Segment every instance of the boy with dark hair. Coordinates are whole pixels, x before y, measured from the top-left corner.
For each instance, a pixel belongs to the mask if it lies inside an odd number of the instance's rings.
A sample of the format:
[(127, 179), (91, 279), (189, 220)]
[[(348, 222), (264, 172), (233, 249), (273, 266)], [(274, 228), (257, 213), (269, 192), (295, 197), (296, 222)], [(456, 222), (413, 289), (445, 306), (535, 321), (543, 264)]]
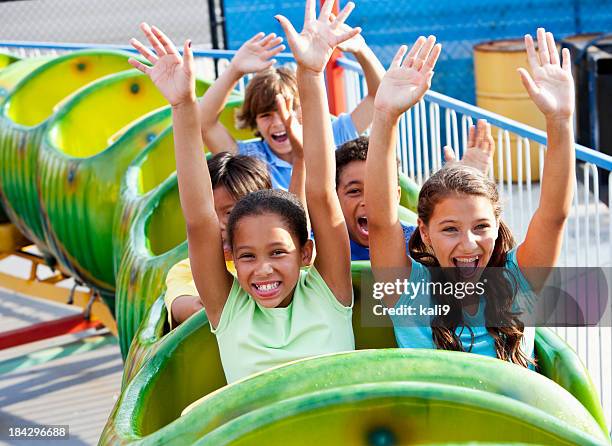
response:
[[(366, 214), (364, 194), (365, 168), (369, 142), (369, 138), (365, 135), (345, 143), (336, 150), (336, 189), (350, 238), (351, 260), (370, 260), (368, 222)], [(473, 135), (469, 137), (470, 146), (465, 152), (461, 163), (472, 166), (486, 173), (493, 155), (492, 151), (488, 148), (481, 148), (475, 147)], [(416, 227), (402, 223), (406, 247), (411, 236)], [(444, 152), (446, 162), (454, 162), (454, 151), (446, 146)], [(400, 197), (400, 189), (398, 184), (398, 202)]]

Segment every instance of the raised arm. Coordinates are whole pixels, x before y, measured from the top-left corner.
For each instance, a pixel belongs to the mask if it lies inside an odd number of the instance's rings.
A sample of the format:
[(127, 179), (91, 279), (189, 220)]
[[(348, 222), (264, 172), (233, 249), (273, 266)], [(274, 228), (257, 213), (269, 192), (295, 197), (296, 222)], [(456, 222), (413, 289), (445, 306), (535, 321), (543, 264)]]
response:
[(172, 106), (173, 129), (178, 182), (181, 205), (186, 224), (190, 260), (194, 280), (211, 325), (216, 326), (229, 293), (233, 279), (225, 265), (220, 226), (214, 207), (211, 181), (203, 151), (203, 143), (200, 130), (199, 112), (196, 100), (194, 64), (190, 40), (184, 43), (184, 61), (171, 41), (157, 28), (142, 23), (141, 27), (155, 50), (156, 56), (136, 40), (132, 38), (132, 44), (153, 66), (147, 66), (136, 60), (130, 59), (132, 65), (150, 77), (160, 91)]
[(203, 140), (211, 152), (215, 154), (224, 151), (236, 152), (237, 148), (236, 142), (225, 127), (218, 119), (231, 93), (240, 79), (247, 74), (260, 71), (270, 67), (277, 62), (272, 58), (285, 49), (281, 44), (282, 38), (272, 33), (267, 35), (261, 31), (241, 46), (227, 68), (206, 92), (199, 102)]
[(542, 281), (532, 276), (527, 268), (534, 267), (551, 267), (556, 264), (561, 250), (564, 225), (570, 213), (574, 190), (575, 172), (575, 153), (572, 117), (574, 110), (574, 85), (572, 77), (569, 50), (563, 49), (561, 65), (553, 35), (541, 28), (537, 29), (538, 53), (536, 53), (531, 35), (524, 36), (532, 76), (524, 69), (519, 69), (521, 79), (529, 95), (539, 109), (545, 116), (547, 136), (547, 148), (544, 163), (541, 193), (538, 207), (529, 225), (525, 241), (518, 247), (517, 258), (519, 266), (535, 289), (540, 289)]
[(435, 43), (435, 37), (431, 36), (429, 38), (419, 37), (405, 58), (407, 47), (401, 46), (395, 56), (378, 89), (375, 100), (375, 110), (366, 163), (365, 198), (368, 221), (371, 260), (373, 269), (380, 271), (389, 268), (410, 268), (411, 262), (406, 254), (404, 237), (398, 216), (397, 205), (397, 181), (396, 144), (397, 124), (400, 116), (420, 100), (430, 86), (434, 67), (441, 49), (440, 45)]
[[(374, 108), (374, 99), (381, 80), (385, 73), (385, 69), (370, 47), (366, 43), (364, 38), (360, 33), (350, 39), (338, 45), (338, 47), (341, 51), (353, 54), (363, 71), (367, 87), (367, 94), (359, 103), (351, 113), (351, 118), (359, 135), (369, 128), (372, 123)], [(351, 29), (348, 25), (343, 24), (342, 29), (347, 31)]]
[(305, 210), (307, 210), (306, 194), (305, 190), (306, 170), (304, 158), (303, 141), (303, 130), (294, 111), (292, 98), (284, 98), (280, 93), (276, 97), (276, 108), (287, 132), (292, 149), (291, 154), (292, 158), (291, 163), (293, 167), (288, 191), (296, 195), (302, 204)]
[(329, 113), (323, 71), (335, 47), (340, 43), (359, 33), (361, 29), (342, 30), (341, 27), (355, 5), (350, 1), (334, 20), (330, 20), (331, 11), (335, 0), (326, 0), (317, 19), (315, 8), (315, 0), (307, 0), (303, 30), (299, 35), (290, 22), (283, 16), (276, 16), (285, 32), (290, 47), (298, 64), (297, 77), (304, 127), (304, 155), (306, 168), (311, 174), (306, 176), (306, 195), (316, 242), (317, 254), (315, 261), (315, 266), (340, 303), (348, 307), (352, 302), (352, 290), (350, 266), (349, 240), (345, 222), (335, 189), (335, 147)]

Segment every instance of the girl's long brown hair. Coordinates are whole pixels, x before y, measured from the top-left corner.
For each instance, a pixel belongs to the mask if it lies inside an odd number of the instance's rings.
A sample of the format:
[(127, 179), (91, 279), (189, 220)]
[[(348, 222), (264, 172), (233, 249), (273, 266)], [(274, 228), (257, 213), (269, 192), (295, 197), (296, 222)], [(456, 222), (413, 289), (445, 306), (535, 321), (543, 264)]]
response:
[[(509, 228), (500, 218), (502, 209), (496, 184), (474, 169), (460, 165), (445, 166), (429, 178), (420, 191), (418, 205), (418, 215), (425, 225), (428, 225), (436, 205), (442, 200), (451, 196), (480, 196), (488, 198), (493, 206), (496, 219), (499, 223), (498, 235), (487, 267), (500, 267), (487, 269), (487, 280), (484, 285), (486, 302), (485, 317), (488, 332), (494, 338), (497, 357), (527, 367), (535, 362), (523, 352), (520, 345), (524, 330), (524, 325), (512, 311), (512, 305), (518, 286), (512, 275), (504, 274), (506, 255), (516, 244)], [(436, 304), (449, 305), (451, 311), (445, 316), (436, 316), (432, 321), (432, 336), (435, 344), (439, 349), (463, 351), (463, 346), (459, 337), (456, 333), (457, 328), (464, 326), (462, 301), (452, 296), (434, 293), (432, 297)], [(431, 269), (432, 281), (444, 281), (439, 263), (433, 252), (423, 241), (419, 229), (413, 232), (409, 244), (410, 257)], [(497, 296), (493, 300), (486, 296)]]

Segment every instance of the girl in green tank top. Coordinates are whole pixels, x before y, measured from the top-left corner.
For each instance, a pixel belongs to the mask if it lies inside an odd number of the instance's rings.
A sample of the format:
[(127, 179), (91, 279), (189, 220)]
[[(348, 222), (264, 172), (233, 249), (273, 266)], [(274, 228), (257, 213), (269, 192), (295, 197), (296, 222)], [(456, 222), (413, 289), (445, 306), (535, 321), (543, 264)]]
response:
[[(305, 195), (317, 244), (317, 255), (313, 265), (306, 272), (301, 269), (310, 265), (313, 255), (313, 242), (308, 239), (307, 215), (299, 199), (288, 192), (272, 190), (254, 192), (241, 199), (231, 211), (227, 227), (227, 235), (237, 274), (236, 279), (226, 270), (220, 224), (214, 207), (211, 180), (204, 156), (198, 106), (195, 93), (195, 71), (190, 41), (185, 41), (183, 58), (168, 38), (156, 28), (143, 24), (142, 28), (155, 50), (155, 55), (140, 44), (134, 45), (152, 66), (131, 59), (132, 65), (148, 75), (172, 106), (175, 150), (180, 199), (186, 223), (189, 254), (194, 280), (213, 332), (217, 337), (226, 378), (231, 382), (257, 372), (308, 356), (355, 349), (351, 320), (353, 302), (348, 233), (335, 189), (334, 141), (327, 105), (323, 71), (336, 45), (358, 34), (360, 30), (341, 26), (352, 8), (350, 2), (337, 19), (330, 16), (334, 0), (328, 0), (317, 21), (314, 11), (314, 1), (310, 3), (304, 30), (300, 35), (282, 18), (298, 67), (297, 73), (303, 120), (303, 158), (292, 159), (294, 170), (310, 171), (305, 180)], [(302, 135), (288, 131), (295, 119), (277, 101), (278, 117), (270, 134), (294, 136), (291, 154), (300, 151)], [(263, 56), (278, 49), (278, 40), (267, 37), (256, 43)]]

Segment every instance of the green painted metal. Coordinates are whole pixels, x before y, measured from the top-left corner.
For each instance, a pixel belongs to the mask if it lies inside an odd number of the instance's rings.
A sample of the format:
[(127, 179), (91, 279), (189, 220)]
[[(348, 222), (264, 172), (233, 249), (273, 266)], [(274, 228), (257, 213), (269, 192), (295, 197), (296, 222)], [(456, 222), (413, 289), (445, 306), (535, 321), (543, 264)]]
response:
[[(201, 439), (204, 444), (224, 444), (226, 438), (251, 440), (241, 426), (259, 426), (261, 430), (278, 431), (267, 444), (277, 444), (280, 438), (291, 438), (282, 427), (289, 424), (299, 438), (318, 425), (337, 436), (349, 428), (359, 430), (381, 423), (399, 423), (399, 431), (414, 432), (424, 442), (481, 440), (486, 441), (530, 441), (546, 444), (608, 444), (607, 436), (583, 405), (568, 392), (546, 377), (510, 363), (466, 353), (430, 350), (390, 349), (368, 350), (328, 355), (301, 361), (264, 372), (213, 392), (224, 383), (214, 336), (210, 332), (204, 313), (200, 312), (162, 339), (144, 365), (124, 388), (101, 437), (100, 444), (125, 444), (141, 440), (143, 444), (191, 444)], [(385, 415), (373, 416), (381, 405), (372, 401), (371, 390), (379, 396), (398, 382), (418, 392), (401, 396), (401, 389), (395, 388), (384, 396)], [(201, 395), (209, 395), (187, 414), (179, 418), (182, 409)], [(452, 421), (468, 429), (465, 438), (459, 435), (446, 423)], [(363, 347), (362, 331), (356, 328), (356, 338)], [(405, 404), (413, 405), (418, 412), (406, 411)], [(311, 417), (317, 417), (317, 425), (310, 424)], [(447, 438), (439, 438), (440, 432), (447, 432)], [(547, 345), (538, 345), (538, 350), (547, 349)], [(349, 414), (343, 422), (337, 418)], [(431, 390), (420, 394), (427, 385)], [(508, 430), (505, 423), (515, 427)]]
[[(39, 151), (42, 137), (50, 122), (65, 98), (92, 81), (108, 74), (128, 69), (127, 60), (130, 54), (113, 51), (95, 50), (97, 51), (79, 51), (52, 59), (40, 64), (41, 60), (28, 60), (14, 64), (16, 70), (25, 64), (20, 74), (26, 72), (5, 99), (0, 112), (0, 190), (4, 206), (10, 218), (20, 231), (36, 244), (43, 253), (50, 259), (51, 255), (45, 239), (37, 185)], [(16, 73), (12, 73), (11, 79), (20, 78)]]
[[(368, 444), (375, 433), (396, 439), (397, 444), (421, 444), (433, 441), (466, 440), (488, 440), (533, 441), (550, 445), (563, 445), (574, 444), (589, 445), (606, 444), (599, 439), (568, 426), (563, 422), (526, 404), (488, 392), (429, 382), (395, 382), (380, 384), (357, 384), (328, 390), (316, 391), (255, 410), (226, 423), (193, 444), (198, 446), (247, 445), (253, 446), (263, 444), (280, 445), (290, 437), (292, 445), (333, 444)], [(142, 442), (150, 445), (158, 439)]]
[(4, 100), (7, 95), (10, 94), (17, 84), (26, 76), (41, 65), (51, 60), (51, 57), (36, 57), (24, 59), (15, 58), (5, 65), (2, 64), (10, 61), (7, 57), (3, 59), (4, 54), (0, 53), (0, 104)]
[[(0, 53), (0, 105), (6, 96), (12, 91), (14, 87), (21, 79), (47, 59), (39, 58), (26, 59), (25, 61), (21, 61), (21, 59), (10, 54), (4, 53)], [(0, 223), (5, 223), (9, 221), (9, 218), (5, 211), (0, 198)], [(21, 62), (18, 64), (15, 62)]]
[(399, 181), (401, 190), (400, 203), (402, 206), (410, 210), (415, 213), (417, 212), (418, 198), (420, 188), (416, 183), (407, 176), (401, 173), (399, 175)]
[(572, 348), (550, 330), (541, 329), (536, 331), (536, 344), (538, 360), (538, 366), (541, 372), (573, 394), (588, 410), (604, 431), (607, 431), (605, 418), (598, 394), (587, 370)]
[(0, 52), (0, 70), (1, 70), (11, 64), (21, 59), (21, 58), (16, 56), (9, 53)]
[[(0, 53), (0, 106), (4, 100), (21, 80), (39, 66), (51, 60), (51, 57), (39, 57), (24, 59), (23, 60), (7, 54)], [(4, 200), (0, 198), (0, 223), (4, 223), (10, 220), (2, 204)], [(1, 142), (0, 147), (2, 147)]]
[(130, 237), (124, 249), (117, 277), (116, 314), (122, 352), (125, 357), (135, 332), (150, 306), (158, 297), (162, 296), (165, 288), (165, 277), (171, 266), (187, 256), (186, 236), (184, 220), (180, 208), (176, 176), (173, 172), (171, 177), (164, 181), (143, 204), (141, 209), (130, 226)]
[(399, 218), (403, 223), (411, 225), (416, 226), (417, 222), (417, 215), (416, 213), (400, 204), (398, 208), (398, 214)]

